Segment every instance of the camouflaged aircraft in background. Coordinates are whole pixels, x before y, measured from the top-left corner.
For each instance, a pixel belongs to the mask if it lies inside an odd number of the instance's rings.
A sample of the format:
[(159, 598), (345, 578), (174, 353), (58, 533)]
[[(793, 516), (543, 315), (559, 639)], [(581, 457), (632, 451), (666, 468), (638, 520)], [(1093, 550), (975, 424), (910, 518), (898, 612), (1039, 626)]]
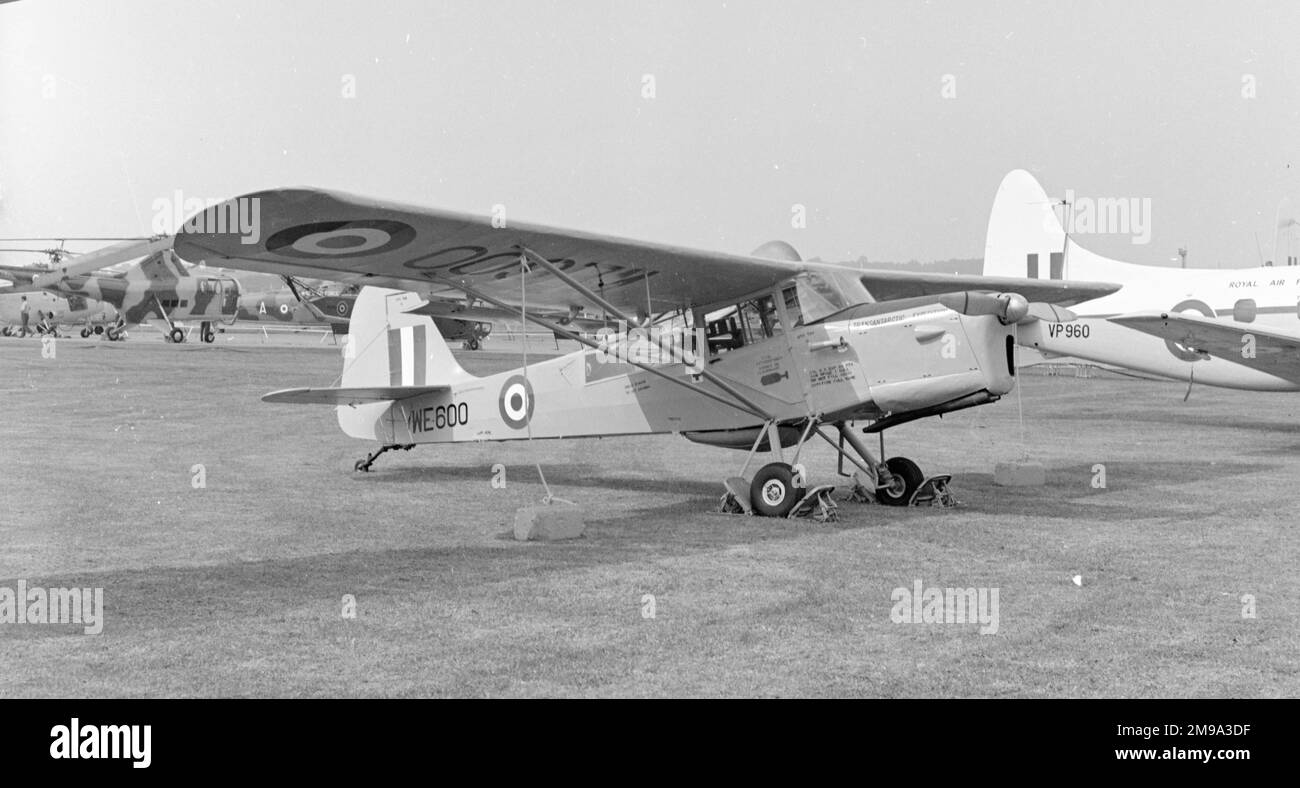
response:
[(57, 329), (79, 326), (83, 338), (95, 333), (102, 334), (106, 327), (117, 323), (118, 317), (116, 309), (109, 304), (80, 295), (64, 295), (40, 291), (19, 294), (10, 289), (14, 284), (29, 283), (36, 275), (47, 272), (64, 258), (78, 254), (64, 248), (65, 240), (128, 240), (124, 239), (45, 239), (23, 238), (19, 239), (3, 239), (7, 242), (58, 241), (58, 246), (49, 248), (0, 248), (0, 252), (45, 255), (48, 259), (26, 267), (0, 266), (0, 334), (11, 336), (21, 331), (23, 294), (28, 302), (28, 329), (31, 334), (44, 315), (48, 323)]
[[(168, 235), (144, 241), (127, 241), (81, 256), (74, 262), (56, 265), (47, 270), (10, 267), (0, 268), (0, 274), (15, 283), (9, 292), (17, 293), (45, 291), (59, 296), (92, 299), (108, 304), (117, 311), (117, 321), (104, 332), (109, 339), (119, 339), (127, 328), (155, 318), (167, 341), (177, 343), (185, 342), (187, 335), (181, 321), (199, 321), (202, 342), (214, 342), (216, 323), (229, 325), (236, 320), (240, 293), (239, 281), (227, 275), (207, 273), (187, 267), (171, 249), (173, 239)], [(121, 273), (102, 273), (103, 268), (137, 258), (144, 254), (144, 259)]]

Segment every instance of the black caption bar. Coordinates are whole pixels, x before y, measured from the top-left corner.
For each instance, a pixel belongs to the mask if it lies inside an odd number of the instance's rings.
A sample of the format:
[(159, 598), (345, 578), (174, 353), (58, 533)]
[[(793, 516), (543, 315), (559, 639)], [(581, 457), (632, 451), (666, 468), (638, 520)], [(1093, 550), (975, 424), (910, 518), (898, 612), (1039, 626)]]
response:
[(1295, 700), (1083, 701), (1058, 700), (648, 701), (275, 700), (8, 700), (0, 704), (0, 739), (6, 767), (27, 767), (39, 774), (95, 777), (111, 771), (121, 778), (240, 775), (271, 770), (334, 777), (351, 770), (365, 774), (472, 760), (488, 768), (535, 758), (539, 764), (627, 758), (652, 771), (698, 760), (710, 769), (762, 770), (783, 763), (812, 773), (852, 766), (857, 774), (870, 774), (888, 764), (925, 764), (925, 773), (996, 767), (999, 774), (1043, 775), (1044, 762), (1056, 773), (1123, 773), (1198, 770), (1222, 774), (1290, 766)]

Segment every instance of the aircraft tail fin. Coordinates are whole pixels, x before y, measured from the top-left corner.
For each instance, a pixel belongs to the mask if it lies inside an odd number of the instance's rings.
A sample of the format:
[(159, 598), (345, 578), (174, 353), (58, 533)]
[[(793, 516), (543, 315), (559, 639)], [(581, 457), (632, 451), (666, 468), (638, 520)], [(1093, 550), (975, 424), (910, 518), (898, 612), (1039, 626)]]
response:
[(1037, 180), (1025, 170), (1013, 170), (1003, 179), (995, 198), (988, 225), (983, 271), (984, 275), (1037, 279), (1129, 282), (1149, 271), (1147, 267), (1108, 258), (1089, 251), (1067, 235), (1062, 221), (1067, 212), (1074, 209), (1062, 200), (1049, 197)]
[(419, 387), (440, 386), (471, 377), (455, 360), (450, 349), (430, 317), (408, 313), (425, 304), (425, 300), (415, 293), (367, 286), (358, 296), (352, 312), (341, 382), (344, 388), (379, 387)]
[(1014, 170), (1006, 175), (1000, 185), (994, 201), (987, 230), (983, 274), (989, 276), (1053, 279), (1064, 278), (1065, 233), (1055, 205), (1035, 178), (1025, 170)]
[(137, 264), (129, 267), (125, 273), (126, 279), (152, 282), (171, 281), (191, 276), (188, 269), (183, 265), (173, 251), (168, 248), (152, 253)]

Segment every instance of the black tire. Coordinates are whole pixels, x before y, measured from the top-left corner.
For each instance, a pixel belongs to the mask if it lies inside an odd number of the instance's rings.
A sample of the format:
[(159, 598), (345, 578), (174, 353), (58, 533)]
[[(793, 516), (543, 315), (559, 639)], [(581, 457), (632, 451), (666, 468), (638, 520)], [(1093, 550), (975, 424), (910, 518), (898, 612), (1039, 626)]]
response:
[(802, 496), (803, 487), (795, 487), (794, 474), (790, 465), (785, 463), (770, 463), (759, 470), (752, 479), (750, 492), (752, 508), (760, 515), (774, 517), (785, 517), (798, 503)]
[(106, 329), (105, 334), (106, 338), (110, 341), (117, 341), (119, 337), (118, 330), (114, 327), (110, 327)]
[(93, 334), (100, 335), (104, 333), (104, 327), (101, 325), (96, 325), (93, 330)]
[(90, 328), (86, 327), (81, 330), (80, 334), (82, 338), (88, 338), (92, 332)]
[(887, 488), (877, 489), (877, 495), (880, 502), (886, 505), (899, 506), (907, 506), (915, 492), (924, 480), (924, 475), (918, 466), (908, 458), (902, 457), (893, 457), (884, 462), (895, 479), (895, 484)]
[(184, 332), (179, 328), (172, 328), (169, 334), (170, 341), (178, 344), (184, 342), (185, 338)]

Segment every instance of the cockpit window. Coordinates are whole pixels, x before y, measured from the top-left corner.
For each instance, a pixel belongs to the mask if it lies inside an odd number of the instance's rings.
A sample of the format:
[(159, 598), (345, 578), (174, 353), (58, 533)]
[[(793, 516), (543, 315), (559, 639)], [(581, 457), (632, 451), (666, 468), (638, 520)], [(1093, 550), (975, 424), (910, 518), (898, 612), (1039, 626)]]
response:
[(711, 350), (714, 354), (732, 350), (770, 338), (780, 333), (782, 329), (779, 315), (772, 297), (768, 295), (707, 315), (706, 332)]
[(853, 305), (851, 301), (833, 279), (815, 271), (811, 271), (800, 275), (794, 281), (794, 286), (783, 291), (787, 313), (793, 317), (797, 315), (794, 325), (803, 325), (810, 324)]

